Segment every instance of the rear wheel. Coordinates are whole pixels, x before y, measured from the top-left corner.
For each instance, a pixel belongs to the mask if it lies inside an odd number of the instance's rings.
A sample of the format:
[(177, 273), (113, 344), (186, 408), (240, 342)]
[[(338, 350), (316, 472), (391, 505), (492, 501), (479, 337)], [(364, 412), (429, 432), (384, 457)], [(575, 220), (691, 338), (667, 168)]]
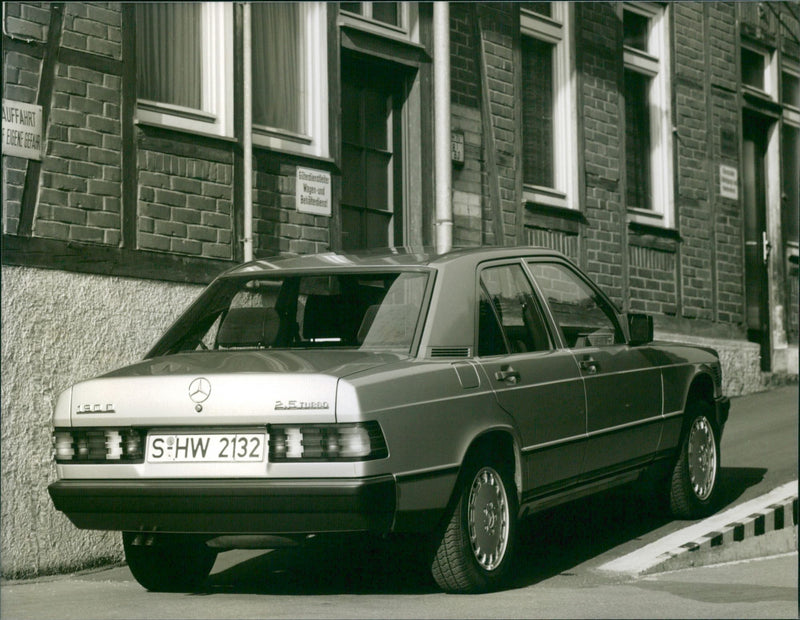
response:
[(702, 518), (712, 513), (715, 508), (720, 464), (720, 455), (718, 435), (713, 420), (713, 407), (704, 401), (696, 401), (687, 405), (686, 414), (688, 426), (681, 446), (681, 450), (672, 475), (670, 487), (670, 510), (676, 517), (691, 519)]
[(138, 583), (150, 591), (166, 592), (192, 591), (199, 588), (207, 578), (215, 562), (217, 552), (206, 546), (204, 542), (187, 537), (162, 535), (154, 539), (145, 540), (143, 535), (132, 532), (123, 532), (123, 543), (126, 560), (131, 572)]
[(501, 584), (508, 572), (511, 561), (516, 531), (517, 501), (514, 487), (507, 472), (493, 465), (471, 467), (462, 488), (459, 499), (437, 549), (432, 566), (432, 573), (435, 580), (442, 589), (449, 592), (467, 593), (491, 590)]

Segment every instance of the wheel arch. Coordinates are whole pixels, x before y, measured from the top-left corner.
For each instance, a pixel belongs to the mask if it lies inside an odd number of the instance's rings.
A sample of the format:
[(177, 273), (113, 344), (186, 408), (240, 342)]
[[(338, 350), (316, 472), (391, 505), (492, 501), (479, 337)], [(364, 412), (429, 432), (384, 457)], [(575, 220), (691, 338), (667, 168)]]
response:
[(513, 468), (510, 472), (513, 476), (517, 500), (522, 496), (522, 459), (518, 440), (512, 428), (506, 427), (489, 428), (475, 436), (467, 448), (462, 459), (457, 479), (447, 508), (451, 509), (457, 501), (461, 489), (464, 483), (464, 478), (472, 464), (490, 459), (503, 465)]
[(713, 378), (709, 372), (701, 370), (693, 377), (688, 389), (684, 403), (684, 412), (681, 433), (681, 442), (686, 435), (690, 421), (686, 413), (693, 402), (703, 402), (711, 407), (712, 415), (711, 415), (715, 430), (718, 433), (721, 426), (720, 422), (717, 418), (714, 406), (715, 387)]

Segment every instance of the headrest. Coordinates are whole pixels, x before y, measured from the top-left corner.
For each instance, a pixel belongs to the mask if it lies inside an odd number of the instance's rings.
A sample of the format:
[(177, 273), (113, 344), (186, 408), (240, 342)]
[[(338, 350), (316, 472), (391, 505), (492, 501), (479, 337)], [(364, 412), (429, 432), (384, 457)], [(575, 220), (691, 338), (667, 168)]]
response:
[(341, 296), (321, 295), (309, 295), (306, 301), (303, 322), (303, 338), (307, 340), (323, 338), (339, 338), (344, 340), (346, 336), (343, 324), (343, 300)]
[(224, 348), (241, 347), (271, 346), (276, 340), (280, 324), (279, 314), (272, 308), (242, 307), (230, 309), (221, 324), (217, 337), (217, 345)]

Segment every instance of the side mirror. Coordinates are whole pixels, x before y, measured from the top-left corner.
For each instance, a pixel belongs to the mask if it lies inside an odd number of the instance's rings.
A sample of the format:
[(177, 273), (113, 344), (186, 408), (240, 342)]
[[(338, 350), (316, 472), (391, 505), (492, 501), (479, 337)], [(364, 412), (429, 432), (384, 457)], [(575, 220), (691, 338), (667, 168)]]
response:
[(644, 345), (653, 341), (653, 316), (646, 314), (629, 313), (627, 316), (629, 331), (629, 344), (632, 346)]

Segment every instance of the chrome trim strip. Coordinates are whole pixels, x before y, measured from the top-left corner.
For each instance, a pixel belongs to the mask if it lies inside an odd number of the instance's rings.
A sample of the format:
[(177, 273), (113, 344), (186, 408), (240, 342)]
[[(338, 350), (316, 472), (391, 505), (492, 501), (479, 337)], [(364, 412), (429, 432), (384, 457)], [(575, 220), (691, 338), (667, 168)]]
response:
[[(621, 430), (662, 421), (666, 417), (659, 414), (655, 416), (645, 419), (605, 428), (600, 430), (589, 432), (583, 435), (573, 436), (539, 444), (523, 448), (521, 452), (524, 454), (539, 450), (548, 448), (582, 439), (589, 439), (600, 435), (612, 433)], [(670, 417), (681, 414), (683, 412), (677, 412), (668, 414)]]
[(395, 475), (395, 480), (399, 483), (408, 481), (412, 479), (425, 478), (441, 476), (453, 475), (458, 473), (461, 464), (455, 463), (457, 464), (436, 466), (427, 468), (399, 473)]
[[(597, 378), (604, 378), (617, 375), (648, 372), (660, 372), (663, 367), (659, 366), (654, 366), (646, 368), (639, 368), (609, 372), (600, 371), (595, 375), (586, 375), (582, 377), (587, 380)], [(576, 352), (574, 354), (576, 358), (584, 353), (576, 353), (588, 349), (598, 349), (602, 351), (602, 347), (587, 347), (580, 349), (570, 349)], [(602, 360), (597, 360), (600, 365), (602, 366)], [(624, 346), (622, 345), (613, 345), (616, 346)]]
[(587, 438), (586, 434), (574, 436), (550, 441), (523, 448), (521, 451), (522, 454), (526, 454), (532, 452), (549, 448)]
[(661, 414), (649, 418), (635, 421), (612, 427), (608, 427), (600, 430), (589, 432), (587, 435), (588, 439), (596, 436), (630, 428), (664, 420)]

